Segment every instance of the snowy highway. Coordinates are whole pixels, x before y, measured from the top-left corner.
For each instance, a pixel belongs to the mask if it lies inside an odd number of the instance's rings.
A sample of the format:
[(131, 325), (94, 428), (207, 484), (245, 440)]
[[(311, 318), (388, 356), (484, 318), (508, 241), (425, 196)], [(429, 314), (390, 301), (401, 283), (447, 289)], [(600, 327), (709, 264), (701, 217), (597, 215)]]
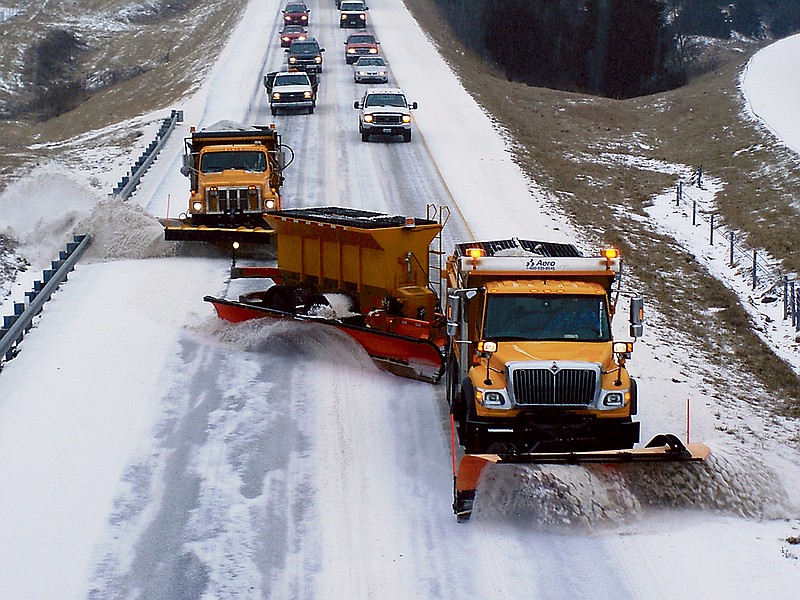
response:
[[(0, 598), (31, 599), (181, 598), (360, 599), (519, 599), (791, 598), (800, 586), (798, 562), (781, 557), (779, 540), (792, 528), (779, 518), (760, 520), (753, 515), (769, 504), (774, 517), (787, 517), (782, 492), (766, 475), (747, 498), (753, 510), (706, 511), (702, 508), (649, 508), (616, 477), (597, 470), (547, 471), (566, 491), (543, 523), (535, 494), (514, 502), (495, 494), (467, 524), (457, 524), (451, 510), (450, 425), (442, 387), (402, 379), (378, 370), (363, 350), (345, 335), (304, 325), (253, 321), (234, 325), (218, 321), (204, 294), (237, 294), (239, 282), (230, 282), (228, 258), (166, 255), (156, 225), (145, 226), (132, 207), (88, 220), (99, 230), (93, 259), (78, 266), (0, 378)], [(413, 142), (360, 141), (353, 103), (363, 90), (342, 57), (347, 30), (338, 29), (338, 12), (331, 0), (311, 0), (311, 30), (326, 50), (316, 113), (271, 115), (260, 77), (285, 62), (277, 34), (282, 5), (276, 0), (253, 0), (200, 92), (185, 101), (183, 130), (177, 130), (131, 201), (158, 218), (184, 211), (188, 184), (179, 171), (183, 141), (189, 126), (205, 127), (223, 119), (248, 124), (273, 123), (296, 155), (283, 188), (284, 207), (338, 205), (424, 217), (427, 204), (452, 208), (443, 245), (476, 238), (518, 235), (562, 241), (572, 230), (544, 193), (518, 171), (491, 121), (461, 87), (399, 0), (374, 0), (368, 15), (396, 83), (419, 105)], [(667, 393), (676, 366), (669, 348), (655, 342), (639, 368), (648, 372), (642, 387), (658, 402), (643, 410), (644, 429), (682, 431), (684, 397)], [(141, 259), (111, 260), (114, 233), (126, 226), (140, 228)], [(713, 445), (719, 435), (710, 409), (702, 409), (694, 434)], [(743, 490), (724, 478), (707, 483), (728, 500)], [(698, 471), (665, 482), (686, 481), (687, 496), (697, 493)], [(743, 468), (721, 461), (717, 469)]]

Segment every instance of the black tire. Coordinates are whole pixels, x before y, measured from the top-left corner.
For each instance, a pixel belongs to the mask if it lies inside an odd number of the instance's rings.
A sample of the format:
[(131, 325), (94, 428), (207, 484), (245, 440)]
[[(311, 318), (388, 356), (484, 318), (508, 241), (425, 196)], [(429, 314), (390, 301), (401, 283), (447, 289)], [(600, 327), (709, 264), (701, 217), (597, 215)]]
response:
[(361, 141), (364, 142), (368, 142), (370, 134), (367, 131), (363, 130), (361, 132)]
[(315, 109), (313, 105), (308, 109), (308, 114), (314, 114), (314, 111)]
[(277, 113), (277, 109), (274, 107), (270, 107), (271, 115), (275, 116)]
[(264, 292), (262, 301), (265, 306), (279, 311), (294, 314), (296, 310), (295, 300), (293, 291), (281, 285), (273, 285)]
[(403, 142), (407, 143), (411, 141), (411, 130), (404, 130), (402, 135), (403, 139)]

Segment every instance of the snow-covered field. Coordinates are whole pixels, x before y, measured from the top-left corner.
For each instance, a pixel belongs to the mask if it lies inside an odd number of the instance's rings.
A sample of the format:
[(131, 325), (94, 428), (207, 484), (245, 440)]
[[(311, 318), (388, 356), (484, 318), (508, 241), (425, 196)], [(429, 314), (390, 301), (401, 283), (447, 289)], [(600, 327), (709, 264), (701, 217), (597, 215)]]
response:
[[(688, 398), (692, 417), (690, 437), (708, 442), (715, 454), (706, 466), (625, 471), (581, 468), (490, 471), (470, 524), (457, 525), (450, 509), (449, 427), (441, 389), (381, 373), (349, 339), (306, 327), (267, 323), (221, 324), (201, 296), (228, 292), (227, 259), (172, 256), (150, 214), (163, 216), (185, 201), (186, 182), (178, 172), (182, 139), (189, 125), (206, 126), (222, 118), (260, 124), (269, 119), (259, 75), (283, 61), (276, 34), (281, 5), (277, 0), (253, 0), (202, 90), (182, 104), (187, 120), (164, 150), (129, 206), (118, 206), (85, 182), (94, 178), (109, 190), (122, 173), (106, 167), (74, 172), (59, 164), (46, 165), (27, 183), (13, 184), (0, 199), (1, 230), (11, 229), (34, 267), (11, 290), (16, 301), (74, 227), (90, 230), (98, 239), (0, 377), (0, 598), (643, 598), (796, 598), (800, 583), (797, 427), (752, 406), (732, 406), (693, 379), (685, 349), (653, 333), (639, 342), (631, 365), (640, 383), (643, 440), (662, 430), (685, 434)], [(317, 114), (277, 116), (277, 125), (299, 160), (287, 173), (285, 196), (292, 206), (337, 204), (422, 215), (426, 203), (449, 204), (454, 211), (447, 240), (516, 235), (562, 240), (575, 234), (546, 193), (520, 173), (492, 121), (463, 90), (399, 0), (373, 0), (370, 17), (396, 81), (419, 107), (412, 144), (360, 143), (352, 103), (359, 91), (341, 57), (337, 14), (330, 0), (312, 0), (312, 26), (328, 52)], [(800, 96), (800, 81), (774, 89), (782, 61), (796, 55), (797, 36), (757, 53), (741, 82), (750, 106), (789, 147), (800, 148), (791, 111)], [(747, 300), (747, 282), (740, 285), (685, 215), (672, 209), (667, 195), (654, 201), (651, 216)], [(800, 362), (791, 330), (775, 317), (762, 334), (796, 365)], [(713, 172), (702, 196), (713, 203)]]

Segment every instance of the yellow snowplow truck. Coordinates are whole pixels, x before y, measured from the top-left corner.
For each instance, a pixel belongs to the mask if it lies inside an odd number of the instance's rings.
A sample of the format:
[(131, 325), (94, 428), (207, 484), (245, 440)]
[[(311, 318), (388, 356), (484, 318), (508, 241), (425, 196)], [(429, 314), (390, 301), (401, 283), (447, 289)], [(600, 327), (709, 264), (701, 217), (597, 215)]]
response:
[[(480, 473), (487, 464), (564, 462), (562, 463), (703, 460), (709, 449), (701, 445), (684, 446), (674, 435), (660, 435), (644, 448), (632, 450), (639, 439), (640, 424), (632, 419), (637, 413), (637, 388), (624, 363), (631, 357), (634, 341), (614, 341), (611, 324), (618, 298), (621, 261), (616, 250), (609, 249), (594, 257), (584, 256), (571, 244), (514, 239), (458, 244), (446, 267), (447, 288), (447, 327), (446, 392), (453, 423), (454, 510), (461, 521), (469, 517)], [(634, 297), (630, 309), (630, 334), (634, 340), (642, 335), (643, 303)], [(465, 453), (456, 473), (455, 433)]]
[(281, 144), (281, 137), (272, 126), (266, 127), (260, 126), (246, 127), (227, 121), (222, 121), (200, 131), (191, 130), (191, 136), (185, 139), (185, 152), (181, 171), (190, 181), (189, 209), (176, 220), (167, 219), (164, 239), (176, 241), (242, 242), (269, 243), (273, 232), (264, 218), (264, 212), (281, 209), (280, 188), (283, 182), (283, 171), (288, 165), (286, 158), (291, 149)]

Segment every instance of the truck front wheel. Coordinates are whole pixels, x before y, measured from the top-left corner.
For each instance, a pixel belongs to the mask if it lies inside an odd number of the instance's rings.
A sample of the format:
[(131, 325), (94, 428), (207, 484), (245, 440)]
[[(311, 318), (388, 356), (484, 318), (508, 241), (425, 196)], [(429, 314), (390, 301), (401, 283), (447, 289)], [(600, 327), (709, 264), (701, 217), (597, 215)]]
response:
[(368, 133), (364, 130), (362, 130), (361, 133), (361, 141), (364, 142), (368, 142), (369, 138), (369, 133)]
[(404, 130), (402, 135), (403, 139), (403, 142), (407, 142), (406, 143), (411, 141), (411, 130)]

